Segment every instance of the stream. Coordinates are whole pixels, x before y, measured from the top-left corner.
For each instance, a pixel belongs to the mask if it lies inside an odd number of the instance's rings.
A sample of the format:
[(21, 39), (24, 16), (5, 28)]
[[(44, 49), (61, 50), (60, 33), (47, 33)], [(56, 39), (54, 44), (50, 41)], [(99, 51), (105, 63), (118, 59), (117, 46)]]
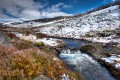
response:
[(63, 40), (67, 43), (67, 47), (66, 45), (60, 54), (59, 57), (67, 64), (70, 69), (75, 70), (81, 73), (83, 76), (85, 80), (116, 80), (109, 72), (105, 67), (101, 65), (90, 56), (88, 54), (84, 53), (83, 53), (79, 50), (72, 50), (75, 48), (79, 48), (83, 45), (88, 43), (85, 41), (76, 40), (66, 39), (61, 39)]

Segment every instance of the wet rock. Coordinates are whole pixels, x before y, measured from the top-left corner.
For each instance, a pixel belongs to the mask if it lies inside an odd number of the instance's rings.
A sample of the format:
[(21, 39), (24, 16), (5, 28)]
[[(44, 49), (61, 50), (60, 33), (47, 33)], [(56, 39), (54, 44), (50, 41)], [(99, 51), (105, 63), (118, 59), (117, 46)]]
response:
[(3, 25), (3, 23), (0, 23), (0, 31), (2, 29)]
[(110, 70), (111, 74), (119, 80), (120, 80), (120, 68), (115, 68), (114, 64), (112, 64), (108, 63), (103, 60), (100, 59), (99, 62), (103, 65), (108, 69)]
[(80, 49), (82, 52), (91, 53), (97, 52), (98, 50), (96, 46), (88, 44), (89, 45), (85, 45), (80, 48)]
[(40, 76), (33, 79), (34, 80), (52, 80), (50, 78), (44, 75), (40, 75)]

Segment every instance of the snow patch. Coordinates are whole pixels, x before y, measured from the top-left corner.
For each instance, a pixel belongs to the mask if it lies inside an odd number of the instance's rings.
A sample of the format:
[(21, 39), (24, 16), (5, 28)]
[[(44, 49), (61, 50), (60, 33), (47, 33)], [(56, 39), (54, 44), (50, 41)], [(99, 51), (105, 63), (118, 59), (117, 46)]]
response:
[(110, 64), (114, 64), (115, 68), (120, 68), (120, 55), (113, 54), (109, 57), (105, 58), (101, 58), (101, 59)]
[(36, 39), (38, 38), (34, 35), (30, 34), (29, 36), (24, 36), (26, 35), (18, 33), (15, 35), (21, 39), (26, 40), (27, 40), (31, 41), (35, 43), (38, 42), (42, 42), (46, 45), (53, 46), (58, 46), (60, 43), (57, 42), (63, 42), (63, 41), (59, 39), (48, 38)]
[(117, 63), (115, 66), (115, 67), (120, 69), (120, 63)]

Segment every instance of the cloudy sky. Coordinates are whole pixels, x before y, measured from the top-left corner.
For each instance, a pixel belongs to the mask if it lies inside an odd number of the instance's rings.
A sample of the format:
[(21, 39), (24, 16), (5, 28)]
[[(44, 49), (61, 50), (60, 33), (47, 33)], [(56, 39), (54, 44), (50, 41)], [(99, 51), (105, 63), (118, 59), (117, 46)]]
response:
[(12, 21), (14, 22), (19, 21), (30, 20), (42, 18), (50, 18), (58, 16), (65, 16), (77, 14), (82, 13), (88, 10), (93, 9), (100, 6), (115, 0), (0, 0), (0, 22), (10, 22), (8, 21), (12, 22)]

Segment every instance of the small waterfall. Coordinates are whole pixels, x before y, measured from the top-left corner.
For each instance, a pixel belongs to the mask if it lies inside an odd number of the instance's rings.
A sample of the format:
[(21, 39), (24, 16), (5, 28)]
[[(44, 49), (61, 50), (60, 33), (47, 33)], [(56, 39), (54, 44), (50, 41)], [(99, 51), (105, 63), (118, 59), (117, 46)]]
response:
[(82, 54), (80, 50), (74, 51), (69, 50), (71, 49), (65, 49), (67, 50), (63, 50), (60, 55), (59, 57), (70, 67), (75, 70), (79, 71), (83, 76), (85, 79), (86, 80), (117, 80), (115, 79), (111, 76), (111, 75), (107, 70), (106, 68), (102, 66), (96, 61), (91, 57), (88, 55), (83, 53)]

